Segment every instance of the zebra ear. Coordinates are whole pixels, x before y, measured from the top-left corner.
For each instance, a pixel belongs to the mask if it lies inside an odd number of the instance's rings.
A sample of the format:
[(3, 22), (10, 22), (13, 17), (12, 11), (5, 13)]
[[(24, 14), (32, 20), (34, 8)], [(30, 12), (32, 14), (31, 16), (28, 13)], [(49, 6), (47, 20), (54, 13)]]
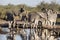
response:
[(46, 13), (47, 10), (44, 8), (40, 9), (42, 10), (42, 12)]
[(25, 11), (24, 10), (22, 7), (20, 10), (21, 13)]

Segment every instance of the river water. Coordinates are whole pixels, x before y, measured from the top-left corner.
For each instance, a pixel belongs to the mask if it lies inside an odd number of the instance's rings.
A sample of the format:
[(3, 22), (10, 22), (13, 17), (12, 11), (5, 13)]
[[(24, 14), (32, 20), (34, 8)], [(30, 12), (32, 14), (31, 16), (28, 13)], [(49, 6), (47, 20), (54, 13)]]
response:
[[(8, 35), (0, 34), (0, 40), (7, 40), (6, 36)], [(22, 40), (22, 38), (18, 35), (16, 35), (15, 40)]]
[[(0, 34), (0, 40), (7, 40), (7, 33), (6, 35), (2, 34)], [(19, 35), (15, 35), (15, 40), (22, 40), (21, 36)], [(30, 29), (25, 29), (25, 30), (27, 34), (27, 40), (29, 40), (28, 37), (30, 33)], [(3, 31), (9, 31), (6, 27), (6, 29), (3, 28)], [(60, 36), (59, 38), (56, 39), (59, 40), (60, 40)]]
[[(5, 34), (0, 34), (0, 40), (7, 40), (7, 34), (3, 35)], [(19, 35), (15, 35), (15, 40), (22, 40), (21, 36)], [(30, 33), (30, 29), (25, 29), (25, 30), (27, 34), (27, 40), (28, 40), (28, 37)], [(6, 28), (1, 29), (5, 32), (6, 31), (10, 31)]]

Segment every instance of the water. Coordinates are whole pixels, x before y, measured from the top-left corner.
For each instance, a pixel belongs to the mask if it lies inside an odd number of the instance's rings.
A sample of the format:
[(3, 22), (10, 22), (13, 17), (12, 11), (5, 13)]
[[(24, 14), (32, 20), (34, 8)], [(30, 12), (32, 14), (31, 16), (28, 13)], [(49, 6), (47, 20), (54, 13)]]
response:
[(16, 35), (15, 39), (18, 40), (22, 40), (21, 36), (17, 35)]
[(7, 40), (6, 35), (2, 34), (4, 35), (0, 34), (0, 40)]
[[(7, 40), (6, 36), (7, 38), (7, 35), (1, 34), (0, 34), (0, 40)], [(18, 35), (16, 35), (15, 38), (15, 40), (22, 40), (22, 38)]]
[[(0, 34), (0, 40), (7, 40), (7, 33), (6, 35), (2, 34)], [(25, 30), (27, 34), (27, 40), (29, 40), (30, 29), (25, 29)], [(22, 37), (19, 35), (15, 35), (15, 40), (22, 40)], [(7, 31), (9, 29), (3, 29), (3, 31)], [(32, 34), (34, 30), (32, 28)], [(59, 40), (60, 40), (60, 36), (59, 38), (56, 39)]]
[[(0, 40), (7, 40), (7, 35), (1, 34), (0, 35)], [(19, 35), (15, 35), (15, 40), (22, 40), (21, 36)], [(27, 34), (27, 40), (29, 40), (28, 37), (30, 33), (30, 29), (25, 29), (25, 30)], [(7, 31), (8, 29), (5, 28), (5, 30), (3, 27), (3, 31)]]
[(28, 37), (29, 39), (30, 29), (25, 29), (27, 33), (27, 40), (29, 40)]

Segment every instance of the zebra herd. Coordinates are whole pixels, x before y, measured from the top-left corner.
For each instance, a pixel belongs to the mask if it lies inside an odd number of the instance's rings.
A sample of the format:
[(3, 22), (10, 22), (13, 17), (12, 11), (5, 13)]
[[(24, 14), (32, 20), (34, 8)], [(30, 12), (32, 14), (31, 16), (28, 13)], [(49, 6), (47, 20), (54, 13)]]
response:
[[(12, 17), (18, 16), (18, 19), (12, 19), (14, 22), (19, 19), (21, 21), (30, 22), (28, 23), (33, 23), (38, 26), (38, 24), (41, 28), (42, 25), (46, 26), (44, 25), (55, 26), (56, 25), (56, 21), (58, 12), (57, 12), (53, 10), (52, 10), (48, 9), (50, 10), (45, 9), (45, 12), (31, 12), (27, 13), (26, 11), (26, 13), (22, 12), (23, 13), (18, 13), (18, 15), (13, 14)], [(50, 34), (54, 33), (52, 32), (47, 29), (33, 29), (29, 30), (31, 31), (29, 36), (29, 40), (56, 40), (58, 39), (54, 39), (56, 38)], [(26, 37), (27, 34), (23, 34), (25, 33), (24, 29), (20, 32), (20, 36), (24, 39), (21, 40), (27, 40)], [(9, 15), (12, 16), (10, 14), (6, 14), (8, 15), (7, 18), (9, 22), (9, 20), (12, 21), (10, 19), (12, 18), (8, 17)], [(41, 25), (39, 24), (42, 23)], [(11, 25), (11, 22), (10, 23)], [(10, 27), (11, 27), (11, 26), (10, 25)], [(32, 27), (33, 27), (33, 26), (32, 25)]]

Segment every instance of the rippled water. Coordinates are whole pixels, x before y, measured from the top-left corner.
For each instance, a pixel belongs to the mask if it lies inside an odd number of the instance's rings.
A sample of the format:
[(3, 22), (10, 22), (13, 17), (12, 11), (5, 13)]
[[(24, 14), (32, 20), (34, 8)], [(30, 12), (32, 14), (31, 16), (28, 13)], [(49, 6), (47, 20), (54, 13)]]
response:
[[(7, 40), (6, 36), (8, 35), (6, 35), (2, 34), (4, 35), (0, 34), (0, 40)], [(22, 38), (18, 35), (16, 35), (15, 39), (18, 40), (22, 40)]]
[[(0, 35), (0, 40), (7, 40), (7, 35), (1, 34)], [(15, 40), (22, 40), (22, 39), (20, 35), (15, 35)], [(27, 40), (29, 40), (28, 37), (30, 33), (30, 29), (25, 29), (25, 30), (27, 34)], [(4, 29), (2, 30), (9, 31), (8, 29)], [(60, 36), (59, 38), (56, 39), (59, 40), (60, 40)], [(32, 31), (33, 33), (33, 28)]]
[[(0, 34), (0, 40), (7, 40), (6, 36), (7, 38), (7, 35), (1, 34)], [(19, 35), (15, 35), (15, 40), (22, 40), (21, 36)], [(30, 32), (30, 29), (25, 29), (25, 30), (27, 33), (27, 40), (28, 40), (28, 36)], [(2, 29), (6, 31), (7, 31), (7, 29)], [(8, 30), (8, 31), (9, 31), (10, 30)]]

